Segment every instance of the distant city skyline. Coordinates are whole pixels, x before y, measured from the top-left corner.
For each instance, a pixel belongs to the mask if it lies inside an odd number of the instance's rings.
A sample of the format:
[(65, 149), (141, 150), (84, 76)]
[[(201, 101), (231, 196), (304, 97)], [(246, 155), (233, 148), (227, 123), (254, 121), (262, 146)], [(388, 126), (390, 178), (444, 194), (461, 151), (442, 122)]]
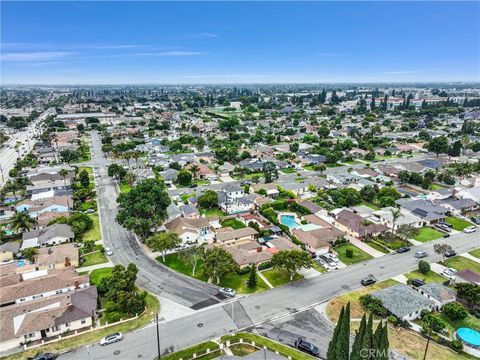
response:
[(1, 2), (1, 84), (86, 84), (217, 84), (304, 83), (357, 83), (480, 82), (480, 3), (474, 2), (187, 2)]

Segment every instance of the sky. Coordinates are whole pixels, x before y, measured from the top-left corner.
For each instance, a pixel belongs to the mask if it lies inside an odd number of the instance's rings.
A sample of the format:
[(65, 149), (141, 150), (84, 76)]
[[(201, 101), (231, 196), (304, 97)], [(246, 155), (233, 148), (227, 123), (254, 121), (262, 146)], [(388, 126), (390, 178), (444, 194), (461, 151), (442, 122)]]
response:
[(0, 76), (1, 84), (106, 84), (285, 83), (381, 82), (480, 81), (480, 2), (222, 2), (11, 2), (1, 1), (1, 31)]

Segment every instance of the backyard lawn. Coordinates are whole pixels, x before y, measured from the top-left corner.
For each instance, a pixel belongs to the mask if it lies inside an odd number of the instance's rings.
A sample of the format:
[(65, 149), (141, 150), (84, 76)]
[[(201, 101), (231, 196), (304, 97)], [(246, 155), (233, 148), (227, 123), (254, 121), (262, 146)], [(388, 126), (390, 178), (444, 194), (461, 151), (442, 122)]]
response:
[(480, 319), (470, 314), (464, 319), (462, 320), (454, 321), (449, 318), (443, 314), (441, 314), (441, 318), (444, 320), (447, 325), (447, 328), (451, 336), (453, 337), (456, 330), (461, 327), (467, 327), (475, 329), (480, 329)]
[(449, 259), (447, 259), (439, 263), (447, 267), (453, 268), (459, 271), (464, 270), (471, 270), (475, 272), (480, 273), (480, 263), (474, 261), (470, 259), (460, 256), (456, 256)]
[(104, 263), (108, 262), (108, 260), (104, 253), (101, 251), (96, 251), (82, 257), (83, 261), (81, 267), (85, 267)]
[(222, 217), (226, 215), (226, 214), (219, 209), (217, 208), (210, 209), (206, 209), (200, 208), (199, 210), (201, 215), (203, 215), (211, 217), (216, 217), (214, 216)]
[(101, 239), (100, 229), (99, 218), (97, 214), (90, 214), (88, 215), (93, 221), (93, 226), (90, 230), (86, 231), (83, 235), (83, 241), (91, 240), (96, 241)]
[(427, 274), (422, 274), (420, 271), (416, 270), (406, 274), (404, 275), (409, 279), (419, 279), (425, 282), (426, 283), (433, 282), (442, 283), (447, 280), (441, 276), (430, 270)]
[(234, 229), (241, 229), (246, 227), (243, 223), (233, 218), (229, 219), (226, 219), (221, 222), (222, 227), (230, 227)]
[(462, 231), (467, 227), (472, 225), (471, 223), (465, 220), (461, 219), (451, 216), (450, 216), (446, 218), (446, 222), (454, 226), (453, 227), (453, 228), (458, 231)]
[(469, 254), (480, 259), (480, 248), (469, 252)]
[(423, 228), (419, 229), (419, 233), (413, 238), (416, 240), (422, 242), (426, 242), (437, 239), (443, 237), (443, 233), (437, 230), (430, 227), (421, 227)]
[(127, 183), (126, 182), (122, 182), (122, 184), (121, 182), (119, 186), (120, 190), (120, 193), (127, 193), (131, 190), (131, 186)]
[[(264, 271), (262, 273), (272, 286), (277, 287), (286, 284), (290, 282), (290, 275), (288, 271), (281, 269), (272, 269)], [(297, 281), (303, 279), (303, 275), (296, 273), (292, 281)]]
[(188, 194), (184, 194), (180, 195), (180, 198), (183, 203), (187, 203), (187, 202), (190, 197), (194, 197), (195, 195), (194, 193), (190, 193)]
[[(353, 264), (371, 259), (372, 259), (372, 256), (368, 254), (354, 245), (353, 244), (347, 243), (348, 244), (343, 244), (334, 248), (338, 255), (340, 261), (347, 265)], [(347, 249), (353, 249), (353, 256), (350, 258), (346, 256)]]
[(342, 306), (345, 306), (349, 301), (351, 304), (351, 318), (361, 318), (364, 312), (362, 305), (360, 303), (359, 298), (363, 295), (371, 293), (394, 285), (398, 284), (398, 282), (392, 279), (376, 283), (367, 287), (363, 287), (359, 289), (340, 296), (330, 301), (327, 306), (327, 314), (330, 319), (335, 322), (337, 321)]

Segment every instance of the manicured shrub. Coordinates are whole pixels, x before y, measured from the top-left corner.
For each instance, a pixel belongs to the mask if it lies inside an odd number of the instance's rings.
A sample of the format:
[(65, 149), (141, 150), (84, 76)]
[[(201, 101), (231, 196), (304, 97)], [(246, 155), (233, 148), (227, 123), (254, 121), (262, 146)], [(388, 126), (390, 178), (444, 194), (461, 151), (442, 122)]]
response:
[(454, 302), (447, 304), (443, 306), (442, 310), (443, 314), (447, 316), (450, 319), (454, 321), (461, 320), (465, 319), (468, 315), (468, 312), (461, 304)]
[(463, 349), (463, 345), (461, 341), (457, 340), (453, 340), (450, 342), (450, 346), (453, 350), (457, 351), (461, 351)]
[(345, 253), (347, 258), (353, 258), (353, 249), (346, 249), (346, 253)]
[(388, 322), (390, 322), (393, 326), (397, 326), (398, 325), (398, 321), (397, 317), (396, 317), (392, 315), (388, 317)]
[(418, 270), (423, 274), (428, 274), (428, 273), (430, 270), (430, 265), (427, 261), (421, 260), (420, 260), (418, 264)]

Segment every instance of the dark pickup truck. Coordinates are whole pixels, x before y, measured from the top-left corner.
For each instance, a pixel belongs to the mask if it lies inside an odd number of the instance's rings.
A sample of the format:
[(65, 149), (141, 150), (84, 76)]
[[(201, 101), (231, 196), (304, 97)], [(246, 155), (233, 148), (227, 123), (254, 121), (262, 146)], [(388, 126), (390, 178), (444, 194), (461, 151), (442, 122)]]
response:
[(299, 350), (316, 357), (320, 356), (319, 355), (319, 348), (313, 344), (301, 338), (298, 338), (295, 342), (295, 347)]

